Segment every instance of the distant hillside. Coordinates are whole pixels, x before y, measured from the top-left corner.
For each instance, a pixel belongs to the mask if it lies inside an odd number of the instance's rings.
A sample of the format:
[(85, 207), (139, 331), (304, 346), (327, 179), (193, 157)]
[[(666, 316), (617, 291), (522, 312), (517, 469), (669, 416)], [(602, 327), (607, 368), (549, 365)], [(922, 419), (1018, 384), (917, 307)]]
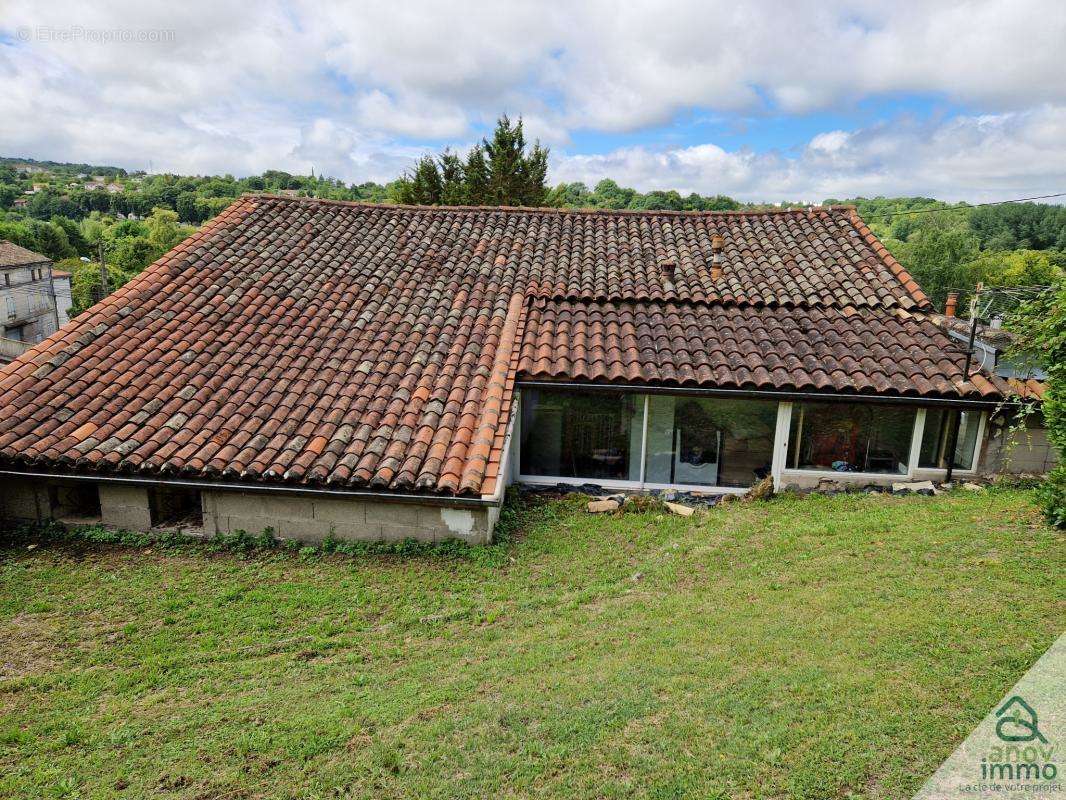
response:
[[(409, 175), (386, 184), (367, 182), (354, 184), (319, 175), (300, 176), (274, 169), (249, 177), (130, 173), (119, 167), (0, 157), (0, 235), (57, 260), (94, 256), (102, 240), (106, 245), (108, 259), (124, 277), (136, 274), (186, 225), (198, 225), (217, 214), (242, 193), (260, 191), (347, 200), (393, 203), (409, 194)], [(866, 198), (825, 199), (826, 204), (852, 203), (888, 248), (915, 277), (939, 308), (950, 290), (962, 291), (961, 308), (965, 308), (966, 293), (980, 281), (990, 286), (1047, 284), (1062, 278), (1066, 260), (1066, 207), (1034, 203), (974, 206), (922, 197)], [(727, 210), (770, 206), (741, 202), (724, 195), (681, 194), (670, 189), (641, 192), (606, 178), (591, 188), (581, 183), (559, 184), (548, 192), (547, 203), (559, 207), (650, 210)], [(781, 202), (773, 206), (800, 206), (798, 202)], [(157, 235), (149, 240), (152, 225)]]
[(127, 170), (114, 166), (79, 164), (66, 162), (42, 161), (29, 158), (0, 157), (0, 166), (11, 166), (17, 170), (29, 167), (31, 171), (35, 169), (65, 175), (75, 175), (82, 173), (93, 175), (103, 175), (109, 177), (123, 176), (127, 175)]

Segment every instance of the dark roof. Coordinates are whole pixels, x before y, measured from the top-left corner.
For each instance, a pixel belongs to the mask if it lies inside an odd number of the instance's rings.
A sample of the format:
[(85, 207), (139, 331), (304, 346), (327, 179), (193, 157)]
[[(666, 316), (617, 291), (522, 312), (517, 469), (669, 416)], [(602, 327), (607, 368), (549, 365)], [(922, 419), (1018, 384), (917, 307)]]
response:
[(965, 348), (926, 318), (896, 308), (860, 311), (854, 308), (806, 307), (786, 310), (765, 307), (658, 302), (616, 303), (536, 300), (528, 314), (519, 364), (519, 373), (532, 379), (601, 381), (771, 391), (822, 392), (1000, 400), (1006, 385), (1000, 380), (975, 372), (964, 382)]
[[(112, 295), (0, 371), (0, 464), (411, 492), (490, 494), (495, 490), (521, 350), (549, 335), (564, 350), (545, 311), (577, 308), (621, 329), (640, 303), (673, 342), (675, 325), (704, 324), (708, 314), (731, 321), (739, 335), (782, 337), (798, 319), (816, 354), (824, 339), (851, 378), (862, 372), (874, 332), (902, 336), (872, 360), (869, 383), (890, 393), (925, 392), (950, 395), (955, 373), (935, 376), (921, 322), (904, 320), (929, 308), (926, 297), (849, 207), (729, 213), (594, 212), (535, 209), (460, 209), (386, 206), (247, 195)], [(686, 375), (684, 364), (643, 363), (652, 354), (641, 344), (636, 359), (649, 373)], [(724, 237), (724, 275), (712, 281), (708, 265), (714, 236)], [(822, 381), (814, 365), (808, 375), (790, 372), (793, 386)], [(890, 359), (916, 367), (904, 387)], [(723, 358), (742, 353), (752, 368), (752, 345), (738, 345)], [(987, 396), (976, 384), (961, 384), (957, 394)], [(700, 372), (695, 382), (713, 388), (720, 379)], [(748, 379), (737, 369), (727, 385), (742, 385)]]
[(0, 268), (27, 266), (50, 262), (46, 256), (34, 252), (6, 240), (0, 240)]

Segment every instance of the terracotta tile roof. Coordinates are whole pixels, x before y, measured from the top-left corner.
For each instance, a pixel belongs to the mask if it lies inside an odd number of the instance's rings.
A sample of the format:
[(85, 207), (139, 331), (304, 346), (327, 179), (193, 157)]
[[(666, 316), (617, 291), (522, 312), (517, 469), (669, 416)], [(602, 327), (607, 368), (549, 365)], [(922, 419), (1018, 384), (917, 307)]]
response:
[[(738, 336), (781, 337), (793, 320), (806, 319), (811, 353), (821, 353), (828, 342), (852, 382), (867, 368), (872, 387), (906, 392), (901, 371), (877, 345), (873, 332), (914, 337), (914, 345), (885, 345), (887, 353), (907, 352), (911, 391), (949, 392), (951, 360), (940, 377), (921, 341), (925, 324), (898, 317), (929, 307), (925, 297), (849, 208), (737, 213), (591, 212), (524, 209), (458, 209), (379, 206), (307, 199), (245, 196), (122, 288), (0, 371), (0, 465), (445, 494), (490, 494), (496, 488), (518, 371), (531, 341), (539, 354), (541, 337), (555, 337), (547, 371), (580, 344), (559, 340), (545, 311), (579, 308), (622, 330), (626, 313), (644, 303), (650, 314), (662, 314), (674, 366), (638, 347), (642, 368), (688, 381), (683, 347), (672, 330), (672, 315), (702, 306), (732, 323)], [(754, 382), (772, 382), (781, 376), (771, 353), (754, 362), (761, 338), (721, 351), (725, 358), (743, 357)], [(789, 342), (817, 385), (846, 379), (811, 362), (801, 342)], [(708, 266), (715, 236), (723, 237), (723, 276), (713, 282)], [(986, 396), (997, 388), (977, 377), (960, 390)], [(863, 340), (876, 353), (843, 352)], [(604, 370), (634, 369), (612, 358)], [(738, 364), (729, 380), (746, 380)], [(615, 352), (608, 333), (603, 352)]]
[(613, 303), (542, 299), (534, 301), (528, 313), (519, 363), (520, 378), (607, 382), (770, 391), (823, 392), (998, 400), (1002, 395), (1001, 379), (962, 380), (966, 350), (929, 320), (897, 309), (859, 311), (853, 308), (813, 307), (791, 309), (664, 302)]
[(1046, 382), (1031, 378), (1023, 380), (1018, 378), (1008, 378), (1006, 381), (1008, 386), (1009, 392), (1024, 400), (1033, 400), (1042, 401), (1047, 387)]
[(29, 250), (6, 240), (0, 240), (0, 268), (34, 265), (49, 262), (47, 257)]

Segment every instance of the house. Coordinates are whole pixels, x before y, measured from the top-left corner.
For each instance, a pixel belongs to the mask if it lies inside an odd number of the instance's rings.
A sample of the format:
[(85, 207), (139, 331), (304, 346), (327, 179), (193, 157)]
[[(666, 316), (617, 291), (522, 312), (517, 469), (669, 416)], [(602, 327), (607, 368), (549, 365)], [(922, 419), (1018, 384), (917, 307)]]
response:
[(133, 280), (0, 372), (0, 514), (13, 518), (74, 517), (140, 529), (183, 521), (205, 532), (272, 529), (282, 537), (488, 541), (508, 482), (596, 484), (630, 490), (674, 487), (737, 494), (768, 475), (777, 487), (860, 484), (943, 477), (949, 461), (959, 477), (979, 472), (988, 417), (1011, 393), (1006, 380), (978, 369), (964, 375), (965, 347), (935, 324), (927, 297), (851, 207), (729, 212), (649, 212), (392, 206), (250, 194), (241, 198)]
[[(1002, 408), (990, 416), (987, 440), (983, 457), (986, 469), (991, 472), (1006, 472), (1044, 474), (1058, 464), (1058, 455), (1048, 436), (1042, 410), (1047, 374), (1041, 367), (1014, 351), (1015, 336), (1002, 327), (1002, 319), (996, 316), (989, 324), (977, 323), (974, 329), (973, 362), (982, 369), (1005, 379), (1018, 401)], [(957, 294), (951, 293), (948, 298), (944, 315), (930, 316), (953, 339), (968, 346), (971, 332), (971, 320), (956, 317)]]
[(73, 306), (72, 293), (71, 289), (72, 273), (61, 270), (52, 269), (52, 280), (58, 324), (61, 328), (70, 321), (69, 313)]
[[(4, 240), (0, 240), (0, 326), (0, 364), (9, 362), (27, 350), (32, 345), (51, 335), (67, 320), (65, 312), (61, 318), (57, 313), (56, 292), (51, 261), (46, 257)], [(66, 292), (69, 299), (69, 274), (66, 280)]]

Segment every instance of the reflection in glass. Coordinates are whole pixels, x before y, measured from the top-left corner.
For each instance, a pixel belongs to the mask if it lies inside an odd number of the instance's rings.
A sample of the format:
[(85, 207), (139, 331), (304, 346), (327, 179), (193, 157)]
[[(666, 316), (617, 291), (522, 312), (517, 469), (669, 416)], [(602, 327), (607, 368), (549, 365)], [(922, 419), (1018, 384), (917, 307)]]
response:
[(648, 399), (648, 425), (645, 479), (647, 483), (737, 487), (747, 487), (769, 474), (776, 423), (777, 403), (772, 401), (738, 400), (705, 397), (699, 398), (652, 394)]
[(967, 470), (973, 468), (974, 459), (977, 442), (980, 412), (937, 408), (939, 409), (927, 409), (919, 460), (919, 467), (947, 469), (947, 451), (951, 428), (961, 413), (958, 436), (955, 448), (953, 468)]
[(639, 480), (639, 453), (643, 413), (643, 398), (635, 395), (610, 392), (566, 392), (527, 390), (522, 393), (521, 473), (527, 475), (619, 480)]
[(851, 472), (906, 474), (916, 412), (910, 408), (878, 404), (812, 403), (795, 403), (792, 412), (790, 449), (788, 459), (788, 468)]

